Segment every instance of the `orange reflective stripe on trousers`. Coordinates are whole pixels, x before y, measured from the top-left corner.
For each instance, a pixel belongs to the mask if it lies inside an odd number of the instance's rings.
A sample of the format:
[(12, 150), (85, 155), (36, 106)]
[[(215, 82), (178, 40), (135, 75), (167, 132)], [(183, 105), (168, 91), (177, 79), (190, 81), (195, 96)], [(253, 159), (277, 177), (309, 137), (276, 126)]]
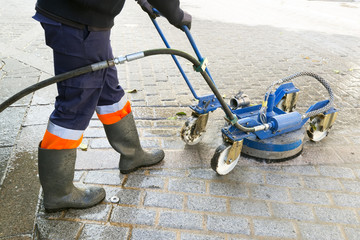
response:
[(49, 122), (48, 126), (40, 146), (41, 148), (58, 150), (67, 149), (72, 149), (76, 148), (81, 144), (83, 136), (83, 130), (77, 130), (67, 129)]
[(96, 107), (96, 111), (99, 119), (102, 123), (106, 125), (110, 125), (115, 123), (119, 121), (131, 112), (131, 106), (129, 100), (128, 102), (124, 96), (119, 102), (112, 105), (100, 106)]

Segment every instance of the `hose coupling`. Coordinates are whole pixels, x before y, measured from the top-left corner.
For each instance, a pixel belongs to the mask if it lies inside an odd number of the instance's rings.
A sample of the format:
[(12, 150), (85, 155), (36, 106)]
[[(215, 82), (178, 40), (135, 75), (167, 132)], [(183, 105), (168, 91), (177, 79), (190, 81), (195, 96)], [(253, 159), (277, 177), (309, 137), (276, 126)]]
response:
[(107, 68), (111, 65), (111, 63), (107, 61), (101, 61), (103, 62), (99, 62), (91, 65), (91, 69), (93, 72), (96, 71)]
[(127, 61), (129, 62), (135, 60), (140, 59), (144, 57), (145, 57), (144, 52), (139, 52), (131, 54), (125, 56)]
[(250, 105), (250, 98), (245, 94), (241, 91), (240, 92), (235, 95), (235, 96), (230, 99), (230, 108), (233, 110), (237, 110), (235, 109), (247, 107)]
[(116, 65), (125, 63), (127, 61), (126, 57), (122, 56), (118, 56), (120, 57), (116, 57), (113, 61), (115, 64)]
[(267, 123), (257, 126), (254, 127), (255, 131), (254, 129), (255, 132), (264, 130), (265, 131), (271, 128), (272, 125)]
[(139, 59), (145, 57), (144, 52), (138, 52), (136, 53), (130, 54), (125, 56), (121, 56), (117, 57), (113, 60), (114, 64), (119, 65), (117, 64), (122, 64), (126, 62), (128, 62)]

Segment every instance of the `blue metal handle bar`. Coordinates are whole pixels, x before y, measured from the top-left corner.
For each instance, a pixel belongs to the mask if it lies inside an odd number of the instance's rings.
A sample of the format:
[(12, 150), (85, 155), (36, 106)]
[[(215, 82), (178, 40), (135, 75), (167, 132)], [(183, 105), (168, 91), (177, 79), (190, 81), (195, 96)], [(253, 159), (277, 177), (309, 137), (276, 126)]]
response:
[[(203, 63), (204, 59), (201, 54), (190, 32), (189, 28), (185, 25), (181, 27), (182, 29), (185, 33), (199, 61)], [(167, 48), (171, 48), (160, 28), (156, 21), (156, 20), (151, 18), (156, 28), (164, 42)], [(205, 70), (214, 84), (216, 87), (216, 85), (207, 67), (206, 66)], [(152, 8), (153, 12), (157, 15), (162, 16), (161, 12), (159, 11), (155, 8)], [(176, 58), (174, 55), (175, 59), (174, 60), (180, 71), (180, 72), (184, 72), (181, 69), (183, 68), (177, 62)], [(188, 84), (189, 86), (191, 90), (192, 88), (190, 82), (188, 83), (188, 80), (184, 73), (183, 77)], [(195, 97), (194, 92), (193, 94), (196, 99), (198, 99), (199, 98)]]
[[(201, 54), (197, 47), (197, 46), (190, 32), (190, 31), (186, 25), (184, 25), (183, 27), (182, 25), (182, 30), (186, 33), (186, 37), (187, 36), (192, 47), (195, 53), (198, 58), (198, 59), (201, 63), (204, 59)], [(216, 87), (216, 85), (207, 67), (205, 70), (206, 72), (209, 76), (212, 81), (215, 85)], [(152, 8), (153, 12), (157, 15), (162, 16), (162, 15), (156, 8)], [(154, 20), (153, 18), (152, 20)]]
[(157, 15), (161, 16), (163, 15), (159, 12), (161, 11), (159, 11), (155, 8), (152, 9), (155, 15)]
[[(195, 99), (199, 100), (199, 98), (191, 84), (181, 65), (175, 55), (171, 55), (180, 72), (189, 88)], [(151, 19), (152, 21), (159, 34), (162, 39), (164, 43), (167, 48), (171, 48), (163, 33), (158, 24), (156, 20), (152, 18)]]
[[(197, 46), (190, 32), (190, 31), (186, 25), (185, 24), (182, 28), (186, 34), (192, 47), (200, 62), (202, 62), (204, 59), (201, 54), (197, 47)], [(216, 85), (207, 67), (206, 67), (205, 71), (209, 76), (212, 81), (215, 85), (216, 87)]]

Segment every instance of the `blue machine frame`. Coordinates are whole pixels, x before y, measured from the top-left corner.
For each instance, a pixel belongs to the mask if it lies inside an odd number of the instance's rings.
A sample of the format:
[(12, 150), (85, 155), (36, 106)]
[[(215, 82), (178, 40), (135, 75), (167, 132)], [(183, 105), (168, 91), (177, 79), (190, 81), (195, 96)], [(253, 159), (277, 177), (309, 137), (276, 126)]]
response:
[[(280, 145), (276, 144), (263, 144), (249, 140), (255, 137), (259, 139), (267, 139), (298, 130), (302, 128), (309, 118), (303, 118), (299, 112), (292, 112), (288, 113), (276, 107), (286, 94), (295, 93), (299, 91), (291, 82), (280, 85), (274, 93), (270, 93), (268, 97), (268, 104), (266, 114), (267, 123), (269, 127), (266, 129), (253, 132), (245, 132), (240, 130), (233, 124), (222, 129), (223, 136), (232, 142), (244, 140), (244, 145), (265, 151), (270, 151), (281, 152), (294, 149), (302, 145), (302, 140)], [(222, 107), (217, 98), (212, 94), (204, 96), (198, 96), (176, 57), (177, 56), (171, 55), (185, 81), (194, 97), (198, 100), (198, 104), (190, 107), (195, 113), (199, 115), (214, 111), (218, 108)], [(262, 105), (251, 106), (230, 111), (237, 117), (237, 123), (248, 128), (255, 127), (263, 124), (260, 119), (260, 110)], [(184, 25), (182, 28), (186, 35), (200, 63), (204, 63), (206, 59), (202, 57), (188, 28)], [(156, 20), (152, 18), (152, 21), (167, 48), (171, 48)], [(330, 100), (325, 100), (312, 105), (306, 112), (314, 111), (327, 105)], [(332, 108), (324, 113), (325, 115), (337, 112), (336, 108)], [(206, 65), (205, 70), (214, 84), (215, 84)], [(155, 9), (153, 10), (160, 15), (160, 13)]]
[[(192, 85), (176, 56), (172, 55), (172, 57), (181, 74), (189, 88), (195, 99), (199, 100), (198, 105), (190, 106), (192, 110), (199, 114), (205, 114), (214, 111), (218, 108), (222, 106), (221, 105), (215, 96), (212, 94), (204, 96), (198, 96), (195, 91)], [(207, 59), (203, 58), (199, 50), (196, 45), (194, 40), (187, 26), (183, 26), (182, 28), (184, 31), (197, 57), (200, 63), (204, 63)], [(156, 20), (151, 18), (152, 21), (155, 27), (164, 43), (167, 48), (171, 48), (171, 47)], [(216, 85), (207, 67), (206, 66), (205, 70), (214, 84)], [(160, 16), (160, 12), (155, 9), (153, 10)]]

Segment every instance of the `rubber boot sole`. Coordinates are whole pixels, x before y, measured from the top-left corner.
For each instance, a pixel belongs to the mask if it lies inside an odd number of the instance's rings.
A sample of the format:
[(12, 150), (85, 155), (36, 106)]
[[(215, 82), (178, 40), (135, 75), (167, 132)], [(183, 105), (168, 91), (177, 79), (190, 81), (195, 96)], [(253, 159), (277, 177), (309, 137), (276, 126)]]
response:
[(148, 164), (139, 166), (132, 169), (126, 170), (121, 170), (120, 168), (120, 173), (123, 174), (128, 174), (137, 170), (140, 168), (145, 167), (150, 167), (156, 165), (161, 162), (164, 158), (163, 158), (157, 162), (152, 164)]
[(85, 209), (93, 207), (97, 205), (102, 202), (105, 198), (107, 196), (104, 196), (99, 202), (93, 205), (85, 207), (69, 207), (59, 208), (51, 209), (45, 208), (45, 212), (48, 213), (54, 213), (67, 210), (72, 209)]

